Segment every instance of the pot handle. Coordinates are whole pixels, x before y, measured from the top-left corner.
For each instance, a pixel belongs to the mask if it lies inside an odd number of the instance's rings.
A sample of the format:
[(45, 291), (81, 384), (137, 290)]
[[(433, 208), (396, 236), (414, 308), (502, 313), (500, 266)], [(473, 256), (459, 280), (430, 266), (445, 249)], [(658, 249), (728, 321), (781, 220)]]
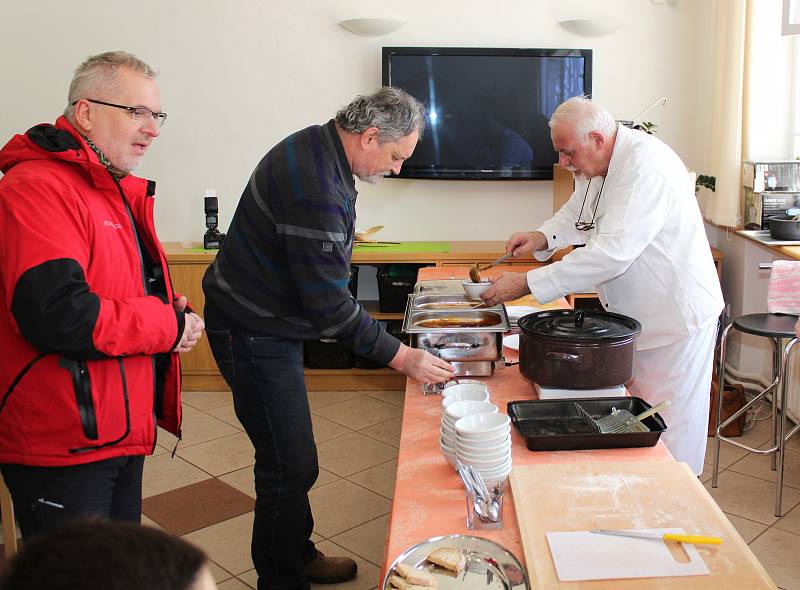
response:
[(548, 360), (570, 362), (580, 362), (580, 355), (573, 354), (560, 352), (548, 352), (544, 354)]

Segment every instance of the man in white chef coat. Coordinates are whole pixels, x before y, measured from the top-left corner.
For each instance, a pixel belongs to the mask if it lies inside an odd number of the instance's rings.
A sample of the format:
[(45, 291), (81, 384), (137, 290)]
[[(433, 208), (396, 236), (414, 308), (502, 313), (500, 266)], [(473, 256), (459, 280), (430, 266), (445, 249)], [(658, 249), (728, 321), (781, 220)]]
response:
[(683, 162), (667, 145), (650, 135), (617, 124), (606, 110), (584, 97), (574, 97), (561, 104), (550, 119), (551, 137), (561, 166), (573, 173), (577, 184), (569, 202), (534, 232), (517, 232), (508, 239), (505, 250), (517, 256), (531, 251), (538, 260), (547, 260), (556, 249), (570, 245), (581, 245), (561, 260), (526, 273), (504, 273), (482, 297), (492, 305), (531, 293), (541, 302), (549, 302), (567, 294), (596, 289), (604, 309), (635, 318), (643, 325), (638, 339), (633, 380), (627, 386), (631, 393), (653, 404), (669, 398), (673, 406), (660, 412), (669, 427), (662, 439), (677, 460), (687, 462), (697, 475), (702, 472), (706, 443), (712, 367), (717, 321), (723, 307), (723, 298), (695, 194)]

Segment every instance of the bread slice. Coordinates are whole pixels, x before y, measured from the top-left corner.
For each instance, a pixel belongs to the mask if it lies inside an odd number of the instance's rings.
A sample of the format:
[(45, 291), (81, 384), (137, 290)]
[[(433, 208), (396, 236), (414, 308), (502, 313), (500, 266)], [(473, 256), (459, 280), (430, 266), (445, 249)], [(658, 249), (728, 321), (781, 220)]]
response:
[(466, 567), (466, 558), (459, 549), (448, 547), (440, 547), (432, 552), (427, 558), (428, 561), (448, 570), (453, 571), (457, 576)]
[(389, 584), (398, 590), (430, 590), (431, 586), (426, 586), (416, 585), (411, 583), (405, 579), (397, 575), (391, 575), (389, 578)]
[(436, 579), (433, 575), (426, 571), (420, 570), (408, 564), (402, 563), (398, 563), (394, 568), (396, 572), (410, 583), (414, 585), (430, 587), (436, 587), (437, 584)]

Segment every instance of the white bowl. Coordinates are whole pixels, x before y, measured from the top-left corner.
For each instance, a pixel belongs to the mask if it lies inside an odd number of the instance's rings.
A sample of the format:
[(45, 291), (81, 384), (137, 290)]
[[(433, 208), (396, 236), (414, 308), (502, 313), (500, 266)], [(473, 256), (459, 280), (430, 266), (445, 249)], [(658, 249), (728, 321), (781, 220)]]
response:
[[(473, 413), (459, 419), (455, 424), (455, 430), (458, 435), (462, 435), (466, 438), (493, 438), (499, 436), (501, 433), (510, 432), (510, 419), (507, 415), (498, 413)], [(446, 410), (448, 411), (459, 404), (455, 404)], [(481, 403), (479, 402), (458, 402), (461, 403)]]
[(448, 464), (449, 464), (451, 468), (456, 469), (456, 463), (457, 459), (455, 454), (451, 454), (443, 451), (443, 454)]
[(489, 391), (476, 389), (477, 390), (462, 390), (452, 394), (443, 396), (441, 405), (444, 410), (451, 404), (461, 401), (489, 401)]
[(468, 383), (464, 381), (460, 383), (455, 383), (447, 387), (442, 390), (442, 397), (448, 397), (464, 391), (482, 391), (489, 392), (489, 386), (484, 383), (480, 383), (479, 381), (475, 381)]
[(459, 419), (470, 415), (484, 413), (498, 413), (498, 407), (486, 401), (459, 401), (451, 404), (445, 410), (445, 420), (454, 422)]
[(453, 379), (454, 380), (447, 381), (443, 386), (442, 395), (447, 395), (448, 390), (453, 387), (461, 385), (478, 385), (488, 389), (485, 383), (481, 381), (472, 379), (462, 379), (460, 377), (457, 381)]
[(456, 455), (456, 450), (454, 444), (450, 444), (444, 437), (441, 437), (439, 445), (441, 450), (448, 453)]
[(486, 279), (482, 279), (480, 283), (475, 283), (470, 279), (462, 280), (462, 286), (467, 295), (467, 298), (473, 300), (481, 300), (480, 295), (490, 287), (491, 283)]
[(511, 438), (506, 436), (499, 437), (495, 440), (472, 440), (463, 438), (456, 435), (455, 440), (457, 449), (461, 449), (465, 452), (473, 454), (487, 454), (498, 453), (501, 451), (508, 451), (511, 447)]
[(458, 458), (469, 461), (486, 462), (496, 463), (498, 464), (503, 462), (510, 457), (510, 449), (502, 449), (488, 453), (480, 452), (476, 453), (472, 453), (464, 450), (463, 447), (456, 443), (455, 451)]
[(482, 433), (462, 433), (456, 432), (456, 439), (470, 445), (476, 445), (483, 444), (487, 446), (495, 446), (511, 439), (510, 426), (506, 429), (489, 435)]
[(511, 458), (507, 457), (503, 459), (490, 461), (471, 460), (462, 457), (457, 454), (456, 456), (462, 463), (474, 466), (479, 472), (485, 472), (494, 474), (506, 469), (510, 469), (511, 463)]
[(493, 487), (494, 483), (505, 481), (510, 473), (512, 468), (510, 464), (508, 466), (497, 470), (484, 470), (478, 469), (479, 472), (489, 488)]
[(451, 381), (445, 387), (442, 391), (442, 396), (445, 397), (464, 391), (481, 391), (488, 392), (488, 386), (482, 382), (476, 381), (470, 381), (460, 380), (459, 384)]

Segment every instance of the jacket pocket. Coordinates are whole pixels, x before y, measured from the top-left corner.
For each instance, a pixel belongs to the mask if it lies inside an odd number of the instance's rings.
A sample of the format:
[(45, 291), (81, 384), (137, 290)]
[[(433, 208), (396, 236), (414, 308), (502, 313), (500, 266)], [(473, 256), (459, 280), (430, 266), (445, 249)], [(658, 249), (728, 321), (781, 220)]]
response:
[(88, 440), (97, 440), (98, 436), (96, 416), (92, 393), (91, 381), (87, 365), (84, 361), (76, 361), (65, 357), (59, 361), (59, 365), (70, 373), (73, 383), (77, 406), (84, 435)]
[(0, 403), (0, 413), (3, 409), (10, 396), (23, 377), (27, 374), (30, 369), (46, 355), (40, 353), (25, 365), (17, 375), (9, 386), (7, 390), (4, 394)]

